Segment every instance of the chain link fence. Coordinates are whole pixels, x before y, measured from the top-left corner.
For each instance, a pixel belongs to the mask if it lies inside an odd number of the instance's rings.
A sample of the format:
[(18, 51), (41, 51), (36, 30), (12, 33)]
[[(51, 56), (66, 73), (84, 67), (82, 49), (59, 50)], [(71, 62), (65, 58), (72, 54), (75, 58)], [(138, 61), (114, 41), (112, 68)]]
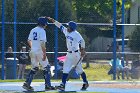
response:
[[(86, 42), (86, 48), (87, 54), (83, 62), (83, 66), (90, 80), (112, 80), (112, 77), (108, 73), (111, 67), (110, 67), (109, 63), (113, 57), (113, 34), (114, 36), (112, 23), (113, 21), (113, 1), (100, 1), (89, 0), (85, 1), (71, 0), (59, 0), (58, 11), (58, 20), (66, 27), (66, 23), (72, 20), (77, 22), (78, 26), (77, 30), (81, 33), (84, 38)], [(27, 55), (29, 50), (27, 42), (28, 36), (32, 28), (36, 27), (37, 18), (41, 16), (48, 16), (53, 17), (55, 14), (55, 0), (27, 0), (25, 1), (21, 0), (17, 0), (17, 13), (16, 36), (16, 50), (12, 53), (16, 53), (17, 59), (21, 49), (23, 45), (27, 47)], [(134, 36), (139, 34), (137, 31), (139, 30), (139, 26), (128, 26), (124, 25), (124, 31), (125, 39), (124, 50), (125, 53), (122, 53), (122, 32), (121, 34), (122, 27), (121, 25), (117, 25), (117, 31), (116, 35), (117, 39), (116, 38), (117, 48), (116, 46), (117, 57), (121, 58), (122, 54), (124, 54), (124, 60), (126, 61), (125, 66), (128, 64), (129, 67), (127, 71), (130, 70), (130, 74), (134, 74), (132, 71), (136, 73), (132, 78), (140, 79), (139, 65), (140, 63), (137, 61), (139, 56), (139, 49), (140, 48), (135, 49), (134, 43), (138, 48), (140, 44), (140, 42), (130, 42), (131, 40), (136, 41)], [(12, 0), (5, 0), (4, 7), (5, 5), (5, 25), (4, 29), (5, 31), (4, 38), (0, 38), (1, 46), (2, 51), (2, 39), (4, 39), (4, 50), (6, 55), (9, 45), (14, 49), (14, 18), (13, 14), (14, 10), (13, 8), (14, 4)], [(47, 47), (47, 51), (46, 51), (49, 61), (53, 68), (54, 68), (55, 38), (55, 26), (50, 23), (46, 29), (47, 43), (46, 42)], [(125, 18), (126, 24), (137, 24), (140, 17), (140, 7), (139, 3), (133, 4), (135, 3), (130, 3), (131, 7), (125, 11)], [(58, 57), (66, 55), (67, 48), (66, 47), (66, 42), (64, 34), (58, 30)], [(121, 23), (121, 7), (117, 1), (117, 24), (122, 24)], [(30, 60), (29, 58), (26, 68), (25, 73), (25, 77), (31, 68), (30, 64)], [(43, 79), (42, 71), (39, 71), (35, 77), (37, 79)], [(62, 64), (58, 62), (58, 67), (62, 67)], [(52, 68), (52, 78), (55, 73)], [(17, 74), (18, 70), (19, 63), (17, 63)], [(7, 66), (5, 65), (5, 71), (7, 70)], [(0, 24), (0, 28), (2, 29), (2, 24)], [(90, 70), (94, 71), (91, 73), (88, 71)], [(127, 1), (126, 4), (130, 5)], [(137, 13), (137, 16), (133, 15)], [(136, 34), (133, 33), (134, 30)], [(6, 59), (4, 63), (6, 64)], [(62, 69), (60, 74), (62, 74)], [(1, 35), (2, 37), (2, 33), (0, 33)], [(138, 66), (138, 68), (136, 67), (134, 66)]]

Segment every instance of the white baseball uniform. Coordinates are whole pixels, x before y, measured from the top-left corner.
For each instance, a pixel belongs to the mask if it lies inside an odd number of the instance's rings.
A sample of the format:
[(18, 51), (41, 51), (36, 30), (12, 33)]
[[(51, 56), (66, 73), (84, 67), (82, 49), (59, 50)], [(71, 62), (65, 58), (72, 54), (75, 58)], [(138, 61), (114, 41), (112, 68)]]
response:
[[(82, 40), (84, 43), (82, 43), (82, 44), (85, 48), (85, 42), (81, 35), (80, 34), (80, 33), (75, 30), (76, 31), (68, 32), (66, 27), (65, 27), (61, 24), (56, 21), (54, 24), (59, 28), (61, 29), (61, 32), (62, 30), (64, 34), (65, 34), (68, 52), (66, 56), (66, 59), (64, 63), (63, 69), (63, 73), (69, 73), (69, 72), (73, 66), (75, 66), (79, 60), (81, 56), (81, 54), (79, 50), (79, 43), (80, 45)], [(82, 65), (81, 63), (83, 62), (79, 62), (79, 63), (76, 68), (76, 70), (80, 75), (83, 71)]]
[(31, 60), (32, 68), (38, 67), (40, 62), (41, 65), (43, 69), (44, 68), (48, 65), (48, 60), (46, 57), (46, 61), (42, 61), (43, 56), (43, 52), (41, 46), (41, 41), (47, 42), (46, 41), (46, 31), (42, 28), (38, 26), (34, 28), (33, 28), (30, 33), (28, 39), (29, 40), (31, 40), (32, 44), (31, 50), (30, 53)]

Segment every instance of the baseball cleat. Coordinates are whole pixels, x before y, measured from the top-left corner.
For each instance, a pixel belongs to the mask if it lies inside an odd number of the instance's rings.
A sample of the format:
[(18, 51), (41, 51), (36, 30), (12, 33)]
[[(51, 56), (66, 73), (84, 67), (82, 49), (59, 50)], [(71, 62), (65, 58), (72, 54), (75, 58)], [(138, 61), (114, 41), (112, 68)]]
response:
[(56, 86), (56, 88), (62, 91), (65, 91), (65, 85), (61, 84), (59, 85), (61, 86)]
[(83, 85), (81, 89), (81, 90), (85, 90), (90, 86), (88, 85), (90, 84), (87, 83), (83, 84)]
[(28, 91), (34, 91), (33, 87), (32, 87), (26, 83), (24, 83), (22, 87)]
[(56, 89), (55, 87), (46, 85), (45, 87), (45, 91), (53, 90), (57, 90)]

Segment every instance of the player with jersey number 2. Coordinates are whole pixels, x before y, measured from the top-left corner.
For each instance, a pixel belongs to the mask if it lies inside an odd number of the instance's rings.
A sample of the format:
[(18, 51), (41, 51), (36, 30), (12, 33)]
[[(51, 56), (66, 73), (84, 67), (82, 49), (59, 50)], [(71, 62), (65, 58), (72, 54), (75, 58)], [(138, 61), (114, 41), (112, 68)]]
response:
[(48, 19), (44, 17), (39, 17), (38, 20), (38, 25), (30, 31), (30, 33), (28, 39), (28, 43), (31, 49), (30, 53), (29, 54), (31, 59), (31, 63), (32, 67), (28, 75), (27, 76), (26, 80), (22, 87), (27, 90), (29, 91), (33, 91), (34, 90), (33, 87), (30, 86), (34, 76), (39, 69), (39, 62), (41, 66), (42, 66), (44, 79), (45, 79), (45, 90), (52, 90), (56, 89), (52, 86), (51, 87), (50, 77), (51, 75), (50, 70), (50, 66), (48, 60), (46, 56), (46, 33), (44, 29), (45, 29), (48, 23), (47, 21)]
[[(60, 28), (60, 29), (64, 34), (66, 38), (67, 48), (67, 52), (68, 50), (66, 57), (66, 59), (64, 63), (63, 68), (62, 82), (59, 87), (58, 85), (57, 87), (58, 89), (64, 91), (65, 91), (66, 79), (67, 81), (68, 75), (73, 66), (75, 66), (77, 64), (76, 68), (76, 70), (81, 76), (83, 80), (83, 85), (81, 89), (82, 90), (86, 90), (89, 86), (86, 76), (86, 75), (82, 67), (82, 60), (79, 59), (83, 58), (85, 55), (85, 42), (81, 35), (80, 34), (76, 29), (77, 27), (77, 23), (73, 21), (71, 21), (67, 24), (68, 26), (68, 28), (65, 27), (60, 23), (52, 18), (48, 17), (47, 18), (59, 28)], [(78, 62), (79, 62), (78, 65), (77, 62)], [(80, 63), (79, 60), (81, 61)]]

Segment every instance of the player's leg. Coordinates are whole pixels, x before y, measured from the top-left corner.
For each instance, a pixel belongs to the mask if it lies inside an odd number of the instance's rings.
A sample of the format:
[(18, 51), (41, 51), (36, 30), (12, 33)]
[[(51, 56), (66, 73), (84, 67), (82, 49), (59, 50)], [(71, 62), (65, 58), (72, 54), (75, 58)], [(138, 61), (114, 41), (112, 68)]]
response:
[(83, 81), (83, 85), (81, 89), (82, 90), (86, 90), (89, 86), (86, 74), (82, 68), (82, 65), (80, 64), (79, 63), (76, 69), (76, 71), (80, 74)]
[[(80, 74), (83, 81), (83, 85), (81, 89), (82, 90), (86, 90), (89, 86), (88, 81), (86, 75), (86, 74), (83, 69), (82, 66), (82, 59), (81, 62), (80, 61), (76, 68), (76, 71)], [(78, 61), (80, 58), (77, 54), (76, 61), (75, 63), (78, 62)]]
[(43, 62), (41, 58), (40, 62), (41, 61), (40, 63), (43, 69), (43, 74), (45, 81), (45, 85), (51, 86), (50, 80), (51, 74), (50, 70), (50, 66), (48, 62), (48, 60), (44, 61)]
[(25, 82), (29, 85), (30, 85), (32, 81), (34, 76), (39, 69), (38, 67), (33, 67), (35, 68), (32, 68), (27, 76), (27, 77)]
[(38, 70), (38, 67), (34, 67), (36, 68), (31, 69), (29, 73), (26, 78), (26, 80), (23, 86), (23, 88), (29, 91), (33, 91), (34, 89), (30, 86), (32, 81), (34, 77), (34, 76)]
[(66, 59), (63, 65), (63, 69), (62, 82), (59, 87), (58, 85), (57, 88), (63, 91), (65, 90), (66, 81), (68, 77), (68, 74), (70, 70), (72, 67), (73, 57), (72, 59), (72, 54), (70, 54), (68, 53), (66, 57)]
[(28, 74), (26, 78), (26, 80), (23, 86), (23, 88), (29, 91), (33, 91), (34, 89), (30, 86), (34, 76), (39, 69), (38, 67), (39, 65), (36, 54), (32, 52), (31, 56), (30, 54), (31, 60), (31, 62), (32, 68)]
[(116, 68), (116, 74), (118, 79), (120, 79), (120, 69), (118, 68)]
[(46, 61), (44, 61), (40, 62), (40, 63), (43, 68), (43, 74), (45, 81), (45, 90), (55, 90), (55, 89), (52, 85), (51, 87), (51, 82), (50, 78), (51, 80), (51, 75), (50, 66), (47, 58)]
[(129, 72), (130, 70), (128, 66), (126, 66), (122, 69), (124, 70), (124, 74), (125, 74), (127, 79), (129, 79)]
[(43, 73), (45, 81), (45, 90), (55, 90), (55, 87), (51, 86), (51, 79), (50, 81), (51, 77), (50, 65), (48, 65), (48, 67), (47, 65), (43, 71)]
[(81, 76), (83, 80), (83, 82), (84, 82), (82, 87), (81, 90), (86, 90), (89, 86), (85, 72), (82, 72)]

